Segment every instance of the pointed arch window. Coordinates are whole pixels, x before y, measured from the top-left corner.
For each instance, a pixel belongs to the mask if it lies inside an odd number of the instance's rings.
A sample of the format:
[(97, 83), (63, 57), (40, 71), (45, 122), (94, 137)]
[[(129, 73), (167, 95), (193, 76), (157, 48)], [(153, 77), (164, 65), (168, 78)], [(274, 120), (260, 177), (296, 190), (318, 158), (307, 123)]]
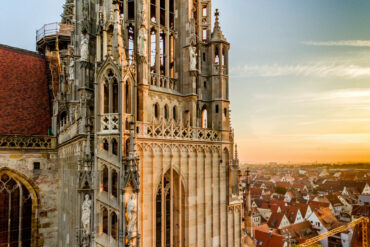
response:
[(151, 29), (151, 34), (150, 38), (151, 42), (151, 50), (150, 59), (151, 73), (155, 73), (156, 71), (156, 42), (157, 38), (156, 31), (153, 27), (153, 29)]
[(102, 146), (103, 150), (108, 151), (109, 149), (109, 144), (107, 140), (105, 138), (103, 141), (103, 145)]
[(33, 205), (32, 197), (30, 192), (24, 185), (7, 174), (3, 173), (2, 175), (0, 172), (0, 246), (31, 246), (32, 238), (32, 221), (33, 213), (32, 209)]
[(108, 234), (108, 210), (104, 207), (102, 210), (102, 232), (106, 234)]
[(180, 176), (173, 170), (172, 173), (169, 169), (162, 178), (158, 186), (156, 197), (155, 223), (156, 231), (155, 247), (160, 247), (164, 246), (169, 247), (171, 246), (171, 239), (174, 246), (184, 246), (185, 228), (184, 229), (185, 215), (185, 201), (184, 188), (180, 180)]
[(108, 192), (108, 179), (109, 181), (108, 168), (105, 166), (103, 166), (102, 173), (101, 191)]
[(205, 105), (202, 110), (202, 128), (208, 128), (208, 113), (207, 108)]
[(112, 154), (114, 155), (118, 155), (118, 143), (116, 139), (114, 137), (112, 140)]
[(104, 100), (103, 98), (104, 102), (104, 112), (102, 113), (109, 113), (109, 89), (107, 83), (104, 83), (103, 92)]
[(112, 69), (108, 69), (105, 73), (101, 88), (102, 113), (104, 114), (113, 113), (118, 113), (119, 111), (119, 94), (118, 81)]
[[(168, 77), (175, 78), (175, 59), (174, 52), (176, 44), (176, 4), (177, 0), (151, 0), (150, 11), (150, 15), (151, 21), (154, 25), (156, 30), (155, 31), (152, 29), (150, 33), (151, 39), (151, 47), (150, 51), (151, 61), (151, 73)], [(155, 63), (159, 63), (156, 67)], [(161, 85), (164, 87), (166, 85)]]
[(119, 112), (118, 105), (119, 107), (118, 96), (118, 83), (116, 78), (114, 78), (113, 81), (113, 113), (117, 113)]
[(128, 50), (129, 58), (129, 62), (131, 65), (133, 61), (134, 47), (135, 34), (133, 25), (131, 23), (128, 27)]
[(216, 47), (215, 52), (215, 56), (214, 63), (218, 65), (220, 62), (220, 54), (219, 49), (220, 48)]
[(118, 225), (117, 214), (114, 212), (112, 212), (111, 217), (111, 235), (113, 239), (117, 240), (118, 234)]
[(112, 170), (111, 181), (112, 195), (117, 198), (118, 196), (118, 174), (116, 170), (114, 169)]
[(169, 110), (168, 105), (165, 105), (164, 108), (164, 116), (165, 120), (168, 120), (169, 118)]

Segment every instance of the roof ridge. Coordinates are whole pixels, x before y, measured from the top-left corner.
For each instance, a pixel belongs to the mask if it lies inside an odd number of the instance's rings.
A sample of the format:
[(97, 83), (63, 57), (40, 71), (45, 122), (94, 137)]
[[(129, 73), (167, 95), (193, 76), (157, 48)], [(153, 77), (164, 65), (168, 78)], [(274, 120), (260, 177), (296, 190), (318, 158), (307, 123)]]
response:
[(35, 51), (33, 51), (17, 47), (7, 45), (3, 44), (0, 43), (0, 48), (2, 48), (15, 51), (15, 52), (24, 53), (31, 55), (40, 57), (44, 57), (45, 56)]

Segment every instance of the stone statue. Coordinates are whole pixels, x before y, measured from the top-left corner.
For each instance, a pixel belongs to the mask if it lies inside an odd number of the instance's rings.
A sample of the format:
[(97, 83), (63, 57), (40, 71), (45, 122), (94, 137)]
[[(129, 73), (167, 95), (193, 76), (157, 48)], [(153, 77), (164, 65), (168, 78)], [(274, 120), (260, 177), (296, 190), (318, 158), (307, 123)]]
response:
[(128, 240), (131, 241), (135, 236), (136, 238), (136, 229), (137, 211), (137, 202), (135, 196), (135, 194), (131, 194), (130, 199), (127, 205), (127, 210), (126, 208), (128, 219), (128, 224), (127, 228), (128, 236)]
[(74, 76), (74, 61), (71, 57), (69, 67), (69, 80), (71, 80), (71, 81), (75, 79)]
[(82, 205), (81, 221), (82, 221), (83, 226), (83, 230), (86, 235), (88, 235), (90, 232), (90, 227), (91, 209), (91, 203), (92, 203), (89, 195), (87, 193), (85, 196), (85, 199)]
[(88, 61), (89, 55), (89, 39), (87, 35), (84, 35), (81, 41), (81, 46), (80, 51), (81, 61)]
[(140, 30), (139, 28), (138, 39), (138, 52), (139, 56), (144, 57), (147, 55), (147, 40), (148, 40), (147, 36), (147, 32), (145, 27), (143, 26), (141, 26)]
[(194, 71), (197, 70), (197, 58), (196, 47), (189, 47), (189, 51), (190, 63), (190, 71)]

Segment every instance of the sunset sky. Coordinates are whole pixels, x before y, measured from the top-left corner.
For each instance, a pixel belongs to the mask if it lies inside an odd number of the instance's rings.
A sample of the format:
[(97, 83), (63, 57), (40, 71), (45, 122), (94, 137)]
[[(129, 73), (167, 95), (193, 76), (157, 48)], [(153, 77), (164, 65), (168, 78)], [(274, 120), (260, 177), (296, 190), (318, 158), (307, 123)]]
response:
[[(239, 147), (240, 159), (244, 162), (333, 162), (370, 161), (370, 1), (364, 0), (351, 1), (345, 0), (311, 0), (307, 1), (287, 0), (213, 0), (213, 7), (220, 9), (221, 28), (231, 45), (230, 58), (230, 93), (232, 108), (232, 121)], [(7, 1), (1, 5), (0, 26), (0, 43), (33, 50), (35, 46), (35, 30), (45, 23), (59, 21), (64, 0), (20, 0), (18, 1)]]

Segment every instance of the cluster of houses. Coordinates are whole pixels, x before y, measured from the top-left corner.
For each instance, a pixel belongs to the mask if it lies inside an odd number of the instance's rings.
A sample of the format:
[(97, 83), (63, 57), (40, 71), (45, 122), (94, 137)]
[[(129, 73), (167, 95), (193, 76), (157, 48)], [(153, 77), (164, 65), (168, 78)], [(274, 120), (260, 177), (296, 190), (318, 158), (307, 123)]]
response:
[[(274, 169), (270, 168), (251, 172), (249, 181), (251, 181), (250, 192), (252, 231), (256, 247), (286, 247), (297, 245), (317, 236), (347, 224), (360, 217), (370, 217), (370, 170), (366, 171), (328, 170), (319, 168), (307, 170), (296, 168), (288, 168)], [(319, 244), (324, 247), (345, 247), (362, 246), (362, 230), (360, 225), (322, 240)]]

